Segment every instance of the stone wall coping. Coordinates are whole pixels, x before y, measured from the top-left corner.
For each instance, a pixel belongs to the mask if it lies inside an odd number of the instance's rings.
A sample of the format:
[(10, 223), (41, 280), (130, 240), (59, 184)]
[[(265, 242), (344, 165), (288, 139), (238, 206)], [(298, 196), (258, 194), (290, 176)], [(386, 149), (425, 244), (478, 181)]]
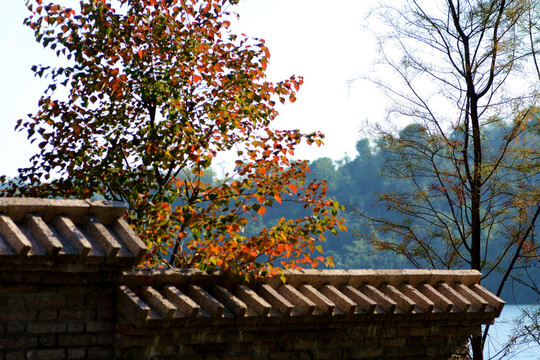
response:
[(142, 268), (123, 272), (120, 286), (118, 290), (119, 305), (117, 310), (135, 327), (197, 326), (282, 322), (302, 323), (306, 322), (367, 321), (406, 321), (422, 319), (436, 323), (443, 320), (470, 321), (479, 324), (489, 324), (498, 316), (504, 305), (503, 301), (479, 285), (481, 274), (474, 270), (374, 270), (370, 269), (348, 270), (287, 270), (283, 272), (284, 283), (281, 276), (254, 278), (246, 282), (243, 277), (217, 273), (209, 275), (195, 269), (146, 269)]
[[(284, 270), (283, 275), (287, 284), (298, 286), (303, 283), (308, 283), (313, 286), (320, 286), (324, 284), (330, 284), (334, 286), (347, 284), (357, 288), (365, 282), (377, 287), (385, 283), (395, 286), (405, 282), (415, 286), (424, 283), (435, 285), (441, 282), (453, 283), (459, 282), (467, 286), (480, 283), (481, 273), (476, 270), (460, 270), (396, 269), (377, 270), (371, 269), (354, 269), (350, 270), (334, 269), (323, 270), (311, 269), (303, 269), (301, 270)], [(220, 273), (206, 274), (197, 269), (174, 269), (141, 268), (123, 272), (124, 283), (135, 287), (144, 285), (161, 286), (165, 284), (176, 284), (181, 287), (189, 282), (206, 285), (221, 284), (234, 284), (243, 282), (242, 278)], [(255, 286), (262, 282), (276, 287), (284, 281), (278, 276), (255, 279), (247, 283), (247, 286)]]
[(47, 222), (51, 222), (57, 215), (64, 215), (69, 217), (73, 222), (78, 223), (87, 215), (95, 216), (100, 222), (106, 225), (125, 214), (126, 210), (126, 206), (123, 202), (103, 200), (54, 199), (36, 198), (21, 198), (13, 197), (11, 198), (0, 198), (0, 212), (9, 216), (13, 221), (18, 222), (22, 221), (27, 214), (34, 213), (42, 217)]
[(93, 268), (96, 264), (126, 268), (139, 264), (147, 249), (145, 245), (126, 222), (124, 218), (126, 208), (125, 203), (100, 200), (50, 199), (32, 198), (0, 198), (0, 264), (38, 265), (47, 266), (53, 271), (58, 265), (69, 264), (88, 265)]

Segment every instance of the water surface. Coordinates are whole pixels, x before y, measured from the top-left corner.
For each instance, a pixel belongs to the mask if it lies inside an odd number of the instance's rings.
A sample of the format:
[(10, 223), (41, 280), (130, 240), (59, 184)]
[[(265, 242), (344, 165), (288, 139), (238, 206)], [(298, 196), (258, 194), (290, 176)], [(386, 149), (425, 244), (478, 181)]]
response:
[(488, 341), (484, 358), (487, 359), (497, 359), (528, 360), (540, 360), (540, 345), (537, 343), (533, 343), (515, 348), (511, 354), (504, 356), (498, 353), (508, 341), (515, 331), (515, 319), (519, 317), (523, 309), (539, 309), (540, 305), (518, 305), (506, 304), (504, 307), (500, 317), (496, 319), (495, 324), (490, 327), (489, 333), (490, 335)]

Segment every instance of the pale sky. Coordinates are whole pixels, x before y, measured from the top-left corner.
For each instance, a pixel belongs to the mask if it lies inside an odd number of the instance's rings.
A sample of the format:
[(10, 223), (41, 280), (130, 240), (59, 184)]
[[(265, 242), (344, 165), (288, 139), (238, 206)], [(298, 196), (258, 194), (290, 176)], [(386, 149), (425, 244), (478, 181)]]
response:
[[(384, 104), (381, 93), (369, 83), (357, 81), (349, 89), (346, 80), (368, 74), (376, 58), (376, 44), (372, 35), (364, 26), (365, 13), (376, 1), (340, 0), (333, 1), (313, 0), (242, 0), (236, 9), (241, 19), (231, 27), (234, 32), (265, 39), (271, 53), (268, 76), (271, 81), (283, 80), (294, 74), (303, 76), (305, 81), (297, 96), (297, 102), (279, 107), (280, 115), (274, 126), (281, 129), (300, 129), (305, 132), (320, 130), (326, 135), (325, 146), (321, 148), (307, 147), (297, 152), (297, 157), (310, 160), (326, 156), (338, 160), (347, 155), (353, 158), (356, 154), (355, 146), (362, 123), (366, 120), (379, 121), (384, 117)], [(2, 157), (0, 164), (0, 174), (16, 175), (18, 167), (27, 166), (29, 157), (37, 150), (29, 144), (25, 133), (17, 133), (13, 131), (16, 120), (36, 110), (38, 101), (46, 85), (46, 81), (34, 78), (30, 69), (32, 65), (41, 63), (54, 65), (57, 59), (51, 51), (44, 50), (35, 42), (32, 31), (21, 23), (28, 13), (22, 1), (5, 1), (0, 16), (0, 153)], [(63, 4), (74, 1), (62, 0)]]

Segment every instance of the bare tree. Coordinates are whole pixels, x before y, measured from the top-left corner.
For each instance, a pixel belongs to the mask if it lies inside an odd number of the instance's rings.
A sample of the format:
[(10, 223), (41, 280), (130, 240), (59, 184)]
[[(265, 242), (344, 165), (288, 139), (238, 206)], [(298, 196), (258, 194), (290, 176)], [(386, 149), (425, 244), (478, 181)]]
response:
[[(418, 267), (472, 268), (483, 272), (484, 278), (503, 272), (497, 294), (501, 292), (517, 264), (538, 260), (534, 230), (540, 211), (538, 126), (538, 101), (537, 27), (534, 14), (539, 13), (536, 2), (527, 0), (429, 1), (407, 0), (402, 7), (382, 6), (374, 10), (371, 19), (376, 16), (387, 26), (388, 31), (378, 35), (382, 66), (392, 69), (392, 75), (372, 80), (389, 94), (392, 104), (388, 111), (388, 120), (393, 123), (406, 121), (410, 125), (403, 129), (378, 125), (373, 128), (387, 159), (382, 175), (407, 182), (400, 191), (380, 194), (380, 205), (388, 209), (388, 218), (374, 218), (363, 212), (357, 212), (373, 225), (373, 233), (357, 235), (371, 240), (378, 250), (391, 250), (404, 255)], [(487, 328), (483, 336), (470, 339), (474, 359), (482, 359)], [(496, 135), (497, 143), (486, 141), (488, 131)]]

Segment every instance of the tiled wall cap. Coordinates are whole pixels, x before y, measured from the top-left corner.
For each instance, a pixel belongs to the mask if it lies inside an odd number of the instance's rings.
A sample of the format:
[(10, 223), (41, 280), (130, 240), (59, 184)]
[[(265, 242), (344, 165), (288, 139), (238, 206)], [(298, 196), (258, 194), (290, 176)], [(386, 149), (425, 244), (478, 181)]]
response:
[[(325, 284), (341, 284), (348, 281), (350, 274), (349, 270), (333, 269), (324, 270), (310, 269), (288, 269), (283, 271), (283, 276), (285, 279), (285, 283), (295, 286), (297, 286), (303, 283), (308, 283), (317, 286)], [(264, 282), (274, 287), (281, 284), (283, 282), (281, 275), (271, 278), (266, 278)]]
[[(504, 302), (477, 284), (466, 285), (460, 280), (473, 281), (479, 277), (477, 271), (383, 270), (305, 270), (283, 271), (288, 283), (283, 284), (279, 276), (254, 279), (251, 283), (243, 284), (242, 278), (224, 274), (205, 275), (198, 271), (182, 270), (148, 270), (140, 269), (124, 273), (123, 284), (133, 293), (130, 299), (143, 301), (141, 312), (148, 303), (162, 317), (151, 320), (149, 316), (142, 326), (169, 326), (169, 315), (177, 316), (176, 307), (190, 314), (194, 325), (207, 321), (207, 316), (192, 316), (192, 310), (198, 306), (211, 316), (213, 325), (266, 323), (272, 321), (297, 323), (304, 322), (355, 321), (392, 321), (414, 319), (425, 321), (441, 321), (468, 322), (476, 325), (491, 323), (504, 306)], [(409, 284), (409, 276), (418, 277), (416, 287)], [(132, 312), (119, 307), (120, 312), (129, 317)], [(164, 299), (170, 301), (174, 306), (163, 306)], [(428, 283), (434, 281), (441, 281), (433, 286)], [(419, 282), (420, 275), (425, 279)]]
[[(429, 282), (431, 275), (431, 271), (426, 269), (427, 270), (421, 269), (402, 269), (404, 270), (399, 270), (404, 277), (406, 277), (406, 282), (411, 285), (415, 287), (424, 282)], [(399, 284), (396, 282), (391, 284), (395, 286)]]
[[(305, 277), (310, 276), (305, 274), (298, 270), (294, 270), (290, 269), (288, 270), (284, 270), (282, 275), (271, 277), (266, 278), (266, 283), (275, 288), (276, 287), (283, 283), (282, 276), (285, 278), (287, 283), (291, 282), (291, 278), (294, 274), (296, 276), (301, 275)], [(298, 279), (294, 280), (297, 284), (301, 283), (301, 279), (297, 278)], [(313, 274), (310, 275), (313, 276)]]
[(27, 213), (35, 213), (41, 216), (45, 215), (49, 206), (49, 202), (47, 199), (35, 198), (5, 198), (5, 204), (4, 213), (10, 217), (13, 221), (18, 222), (22, 221)]
[(352, 270), (349, 270), (349, 275), (350, 275), (349, 279), (348, 284), (356, 288), (365, 283), (367, 283), (373, 280), (373, 278), (377, 276), (377, 270), (369, 269), (356, 269)]
[[(327, 284), (337, 287), (346, 284), (359, 288), (362, 284), (368, 284), (378, 287), (383, 284), (397, 286), (406, 283), (416, 286), (423, 282), (436, 287), (441, 281), (450, 284), (457, 282), (467, 286), (479, 283), (482, 274), (475, 270), (425, 270), (421, 269), (393, 270), (380, 270), (366, 269), (344, 270), (335, 269), (329, 270), (303, 269), (301, 270), (284, 270), (285, 283), (296, 287), (302, 284), (307, 283), (317, 287)], [(205, 274), (197, 269), (161, 269), (142, 268), (124, 272), (124, 283), (134, 286), (148, 285), (159, 286), (166, 284), (176, 284), (183, 287), (188, 282), (206, 287), (216, 284), (224, 285), (232, 287), (243, 280), (233, 275), (227, 275), (217, 272), (211, 275)], [(266, 278), (260, 278), (248, 283), (248, 287), (254, 287), (260, 282), (276, 287), (283, 283), (281, 276), (275, 276)]]
[(391, 269), (387, 270), (378, 270), (376, 274), (373, 278), (369, 280), (369, 283), (378, 288), (381, 284), (386, 283), (393, 285), (401, 284), (403, 282), (407, 280), (407, 274), (402, 271), (404, 270), (396, 270)]
[(87, 201), (90, 206), (88, 210), (88, 214), (96, 217), (99, 221), (105, 225), (107, 225), (116, 219), (123, 216), (126, 211), (126, 204), (122, 202), (114, 201), (100, 200), (96, 200), (92, 201), (88, 200)]
[(34, 213), (42, 217), (45, 222), (49, 222), (59, 215), (67, 215), (73, 222), (78, 223), (82, 220), (85, 215), (90, 215), (94, 216), (102, 223), (107, 225), (116, 219), (123, 216), (126, 211), (126, 205), (122, 202), (99, 200), (56, 199), (32, 198), (0, 198), (0, 213), (4, 213), (10, 217), (14, 222), (21, 222), (24, 218), (26, 214)]
[(216, 284), (229, 288), (233, 287), (235, 285), (241, 281), (242, 279), (232, 274), (224, 274), (218, 271), (214, 273), (209, 275), (202, 272), (195, 272), (190, 276), (189, 281), (190, 284), (195, 284), (199, 285), (203, 287), (210, 287)]
[(91, 265), (102, 264), (126, 267), (138, 264), (146, 251), (146, 246), (126, 223), (122, 216), (126, 209), (124, 204), (112, 202), (62, 199), (18, 198), (2, 198), (0, 202), (0, 257), (3, 263), (24, 264), (36, 264), (54, 266), (72, 263)]
[(43, 217), (44, 221), (48, 223), (53, 221), (58, 215), (65, 215), (71, 219), (76, 224), (80, 223), (88, 212), (90, 206), (89, 202), (85, 200), (71, 199), (53, 199), (47, 200), (49, 205)]
[[(306, 282), (311, 283), (317, 282), (318, 278), (320, 278), (320, 271), (313, 269), (307, 270), (309, 271), (297, 269), (290, 269), (285, 271), (284, 271), (283, 275), (286, 280), (285, 282), (290, 285), (297, 286), (301, 284)], [(282, 282), (281, 276), (275, 279), (280, 281), (278, 282)], [(270, 284), (275, 285), (271, 281)]]
[(436, 285), (440, 282), (453, 283), (458, 281), (468, 286), (477, 283), (481, 280), (481, 273), (476, 270), (430, 270), (431, 274), (429, 281), (430, 285)]
[(348, 283), (349, 279), (351, 275), (350, 271), (341, 269), (331, 269), (327, 270), (324, 270), (324, 272), (321, 272), (319, 276), (319, 282), (315, 283), (315, 286), (319, 287), (320, 285), (325, 284), (329, 284), (334, 286), (338, 286), (344, 283)]
[(0, 213), (5, 213), (7, 209), (8, 203), (8, 198), (0, 197)]
[(203, 274), (199, 269), (168, 269), (146, 268), (139, 268), (137, 269), (123, 272), (123, 283), (135, 287), (146, 285), (155, 287), (159, 287), (165, 284), (170, 284), (179, 287), (184, 287), (189, 281), (192, 276), (196, 274)]

